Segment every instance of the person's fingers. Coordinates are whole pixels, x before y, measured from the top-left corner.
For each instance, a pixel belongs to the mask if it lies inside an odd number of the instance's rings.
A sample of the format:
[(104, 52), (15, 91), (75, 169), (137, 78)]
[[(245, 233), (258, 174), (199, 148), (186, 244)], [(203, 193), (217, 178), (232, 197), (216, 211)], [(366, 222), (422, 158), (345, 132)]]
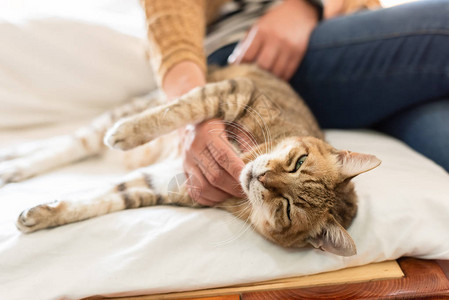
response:
[[(194, 179), (200, 183), (202, 192), (201, 195), (208, 200), (214, 202), (220, 202), (233, 196), (227, 193), (221, 188), (223, 177), (212, 172), (215, 169), (219, 169), (220, 168), (212, 156), (207, 148), (207, 144), (211, 139), (211, 132), (221, 132), (225, 129), (223, 122), (218, 120), (213, 121), (207, 121), (194, 126), (189, 126), (186, 130), (187, 135), (185, 140), (184, 149), (184, 168), (187, 173), (194, 175)], [(224, 170), (222, 173), (226, 173)]]
[(262, 38), (258, 32), (257, 26), (253, 26), (250, 30), (247, 35), (237, 46), (233, 52), (230, 56), (228, 60), (229, 63), (236, 63), (253, 62), (261, 49), (263, 42)]
[(279, 53), (278, 52), (277, 58), (274, 64), (271, 69), (271, 72), (276, 76), (283, 79), (282, 75), (284, 74), (286, 70), (289, 63), (290, 52), (288, 49), (284, 49), (284, 50)]
[(227, 139), (225, 133), (224, 135), (213, 139), (212, 141), (207, 144), (209, 150), (215, 161), (235, 179), (238, 180), (241, 172), (245, 165), (241, 158), (236, 153)]
[(186, 186), (189, 196), (195, 201), (203, 205), (213, 206), (229, 198), (230, 195), (210, 185), (206, 178), (203, 175), (200, 169), (196, 166), (184, 161), (184, 168), (187, 178)]
[(269, 43), (270, 42), (265, 40), (259, 53), (257, 56), (256, 60), (256, 64), (261, 68), (267, 71), (271, 71), (279, 55), (279, 50), (277, 44), (273, 45)]
[[(208, 151), (208, 155), (203, 154), (200, 161), (198, 162), (198, 166), (209, 183), (217, 189), (226, 192), (229, 199), (229, 195), (240, 196), (238, 187), (239, 183), (224, 169), (219, 165), (208, 149), (207, 148), (204, 152)], [(212, 147), (216, 151), (222, 151), (209, 144), (208, 143), (208, 147)]]
[(241, 197), (245, 195), (240, 185), (239, 177), (241, 172), (245, 165), (241, 158), (234, 152), (234, 150), (225, 136), (214, 139), (207, 144), (208, 149), (214, 160), (219, 165), (220, 169), (213, 177), (216, 181), (211, 184), (217, 184), (225, 191), (237, 197)]
[(304, 50), (302, 51), (298, 49), (293, 54), (289, 56), (289, 62), (286, 67), (283, 74), (281, 76), (284, 80), (288, 81), (293, 75), (298, 68), (301, 61), (304, 56), (305, 52)]
[[(197, 135), (200, 136), (205, 137), (202, 144), (192, 143), (191, 151), (198, 159), (203, 151), (205, 158), (212, 162), (216, 162), (234, 178), (238, 181), (240, 173), (244, 166), (244, 164), (242, 160), (234, 150), (228, 139), (227, 130), (222, 120), (216, 119), (212, 119), (199, 124), (195, 127)], [(211, 159), (207, 156), (211, 154)], [(229, 131), (234, 134), (233, 130)], [(205, 148), (207, 148), (207, 152)]]
[(227, 138), (224, 123), (220, 120), (210, 120), (199, 124), (187, 131), (188, 133), (185, 146), (184, 157), (185, 168), (186, 172), (198, 176), (197, 180), (202, 184), (202, 197), (213, 202), (220, 202), (233, 196), (238, 197), (245, 197), (239, 182), (239, 175), (244, 166), (243, 162), (233, 149)]

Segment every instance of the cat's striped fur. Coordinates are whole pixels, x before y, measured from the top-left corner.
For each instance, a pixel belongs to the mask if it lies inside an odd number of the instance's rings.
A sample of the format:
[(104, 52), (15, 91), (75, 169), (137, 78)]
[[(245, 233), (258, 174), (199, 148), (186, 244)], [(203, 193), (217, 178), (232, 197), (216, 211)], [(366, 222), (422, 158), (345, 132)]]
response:
[[(240, 154), (246, 165), (240, 176), (242, 187), (249, 199), (229, 199), (219, 206), (252, 224), (253, 228), (268, 239), (285, 247), (301, 247), (309, 245), (341, 255), (352, 255), (356, 252), (354, 243), (344, 228), (350, 225), (356, 213), (356, 196), (350, 178), (376, 167), (381, 162), (373, 156), (336, 150), (322, 140), (323, 135), (311, 113), (302, 101), (286, 83), (252, 66), (233, 66), (222, 69), (216, 69), (209, 74), (209, 83), (204, 87), (195, 89), (173, 102), (152, 107), (138, 114), (121, 119), (107, 133), (104, 140), (111, 147), (126, 150), (146, 143), (186, 125), (217, 117), (227, 122), (228, 126), (235, 128), (236, 124), (250, 133), (255, 145), (248, 151)], [(173, 186), (170, 182), (176, 174), (183, 174), (180, 159), (156, 164), (132, 172), (122, 181), (106, 189), (97, 197), (76, 201), (64, 200), (38, 206), (22, 212), (16, 224), (21, 231), (28, 232), (61, 225), (129, 208), (166, 204), (199, 207), (186, 193), (187, 185)], [(76, 135), (77, 144), (88, 154), (100, 151), (99, 139), (114, 118), (110, 113), (97, 126)], [(131, 112), (142, 111), (142, 105), (136, 105), (115, 115), (121, 117)], [(234, 143), (235, 150), (239, 151), (238, 143)]]
[(57, 167), (100, 153), (106, 148), (103, 142), (103, 137), (106, 132), (115, 122), (124, 117), (141, 112), (149, 107), (160, 104), (160, 97), (159, 93), (154, 93), (145, 97), (137, 98), (123, 105), (101, 115), (90, 123), (88, 126), (81, 128), (72, 134), (66, 135), (19, 145), (14, 147), (0, 150), (0, 187), (5, 184), (13, 182), (18, 182)]

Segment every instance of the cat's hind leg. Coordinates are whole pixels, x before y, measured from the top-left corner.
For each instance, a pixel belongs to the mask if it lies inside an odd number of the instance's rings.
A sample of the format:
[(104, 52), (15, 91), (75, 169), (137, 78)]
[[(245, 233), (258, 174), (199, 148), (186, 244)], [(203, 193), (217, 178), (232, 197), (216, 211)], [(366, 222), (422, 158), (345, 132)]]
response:
[(95, 198), (86, 200), (68, 200), (56, 201), (52, 203), (44, 204), (39, 205), (26, 210), (21, 213), (16, 223), (18, 229), (24, 233), (28, 233), (47, 228), (55, 227), (84, 220), (121, 210), (162, 204), (162, 197), (149, 189), (145, 188), (131, 188), (125, 192), (110, 192)]
[[(18, 182), (42, 173), (46, 171), (98, 153), (101, 151), (102, 146), (98, 142), (96, 147), (88, 147), (82, 143), (83, 139), (69, 135), (64, 135), (48, 139), (23, 144), (10, 148), (2, 150), (0, 165), (0, 186), (13, 182)], [(101, 138), (95, 137), (93, 132), (89, 137), (92, 142), (94, 139), (101, 140)]]
[(0, 186), (13, 182), (18, 182), (45, 172), (52, 169), (98, 154), (104, 150), (103, 138), (107, 129), (119, 119), (142, 111), (150, 106), (158, 105), (160, 102), (158, 94), (155, 93), (146, 97), (137, 98), (98, 117), (92, 121), (90, 125), (79, 129), (74, 133), (37, 141), (21, 144), (0, 150)]
[(19, 230), (25, 233), (33, 232), (42, 229), (49, 228), (84, 220), (114, 212), (127, 209), (158, 205), (170, 204), (193, 207), (198, 205), (192, 201), (186, 192), (184, 183), (177, 186), (171, 186), (170, 182), (175, 176), (173, 165), (181, 165), (179, 160), (169, 163), (162, 163), (134, 171), (118, 183), (101, 190), (97, 195), (86, 198), (81, 198), (65, 199), (46, 204), (42, 204), (23, 211), (18, 218), (16, 224)]

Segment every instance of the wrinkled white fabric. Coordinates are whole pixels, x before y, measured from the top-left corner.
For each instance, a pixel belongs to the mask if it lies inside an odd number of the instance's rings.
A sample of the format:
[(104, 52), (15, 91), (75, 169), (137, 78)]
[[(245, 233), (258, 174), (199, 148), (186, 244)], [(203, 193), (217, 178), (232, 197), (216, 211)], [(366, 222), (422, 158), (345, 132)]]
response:
[(0, 128), (18, 128), (78, 120), (82, 118), (92, 118), (134, 96), (144, 94), (156, 87), (146, 55), (144, 33), (145, 29), (143, 12), (136, 1), (103, 0), (91, 1), (60, 1), (50, 0), (36, 1), (0, 1)]
[(358, 215), (349, 230), (356, 243), (358, 255), (346, 258), (339, 257), (316, 250), (286, 250), (266, 241), (228, 213), (215, 209), (197, 209), (166, 207), (153, 207), (123, 211), (70, 225), (26, 235), (19, 233), (13, 224), (21, 211), (29, 206), (56, 199), (64, 194), (96, 188), (113, 180), (126, 172), (115, 160), (108, 157), (86, 161), (21, 183), (8, 185), (0, 189), (0, 299), (74, 299), (99, 294), (104, 295), (118, 293), (132, 294), (169, 292), (213, 287), (321, 272), (408, 256), (427, 258), (449, 259), (449, 237), (447, 231), (449, 227), (449, 176), (444, 170), (394, 139), (370, 132), (348, 131), (330, 131), (326, 137), (336, 147), (375, 154), (383, 161), (380, 167), (356, 178), (356, 186), (359, 197)]
[[(127, 172), (115, 159), (108, 156), (80, 162), (26, 181), (0, 188), (0, 299), (75, 299), (93, 295), (157, 293), (206, 288), (321, 272), (406, 256), (449, 259), (449, 176), (444, 170), (398, 141), (372, 132), (350, 131), (331, 131), (327, 133), (328, 141), (338, 148), (375, 154), (383, 161), (381, 167), (355, 178), (359, 199), (358, 215), (349, 231), (356, 243), (358, 255), (344, 258), (313, 250), (286, 250), (268, 242), (226, 212), (214, 209), (195, 209), (168, 207), (154, 207), (123, 211), (86, 221), (28, 235), (19, 234), (14, 224), (19, 213), (30, 206), (60, 198), (64, 194), (90, 190), (114, 180)], [(4, 1), (0, 6), (0, 79), (0, 146), (67, 133), (105, 110), (152, 88), (152, 77), (145, 59), (141, 28), (143, 21), (137, 2), (114, 0), (90, 1)], [(42, 11), (43, 4), (53, 2), (52, 13)], [(48, 19), (47, 14), (60, 16)], [(128, 12), (127, 5), (135, 5)], [(18, 130), (13, 127), (30, 128)]]

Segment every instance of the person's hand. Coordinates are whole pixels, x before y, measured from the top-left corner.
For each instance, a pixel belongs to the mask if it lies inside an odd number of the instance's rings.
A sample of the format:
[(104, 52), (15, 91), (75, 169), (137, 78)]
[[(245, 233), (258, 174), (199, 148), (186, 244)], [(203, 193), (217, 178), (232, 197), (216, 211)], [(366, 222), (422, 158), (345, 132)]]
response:
[(239, 176), (244, 164), (240, 157), (235, 153), (227, 139), (227, 134), (225, 130), (225, 124), (220, 120), (214, 119), (206, 121), (194, 126), (188, 126), (186, 132), (184, 139), (184, 162), (183, 166), (188, 178), (187, 182), (189, 195), (197, 202), (203, 205), (213, 206), (233, 196), (241, 198), (245, 196), (241, 188), (239, 181)]
[(285, 80), (289, 80), (297, 69), (306, 51), (311, 33), (318, 21), (318, 14), (315, 8), (311, 5), (303, 0), (286, 0), (269, 11), (257, 21), (249, 31), (245, 38), (238, 44), (228, 60), (229, 63), (247, 63), (254, 62), (260, 67)]
[[(184, 170), (188, 179), (187, 184), (187, 191), (192, 199), (203, 205), (213, 206), (233, 196), (240, 197), (245, 197), (239, 183), (239, 176), (244, 164), (242, 160), (236, 155), (226, 137), (225, 126), (223, 122), (219, 120), (210, 120), (197, 125), (189, 126), (185, 129), (180, 130), (183, 142), (183, 161)], [(205, 76), (200, 67), (194, 63), (189, 61), (185, 61), (177, 64), (169, 70), (164, 78), (162, 87), (169, 101), (181, 96), (195, 87), (202, 86), (206, 83)]]

